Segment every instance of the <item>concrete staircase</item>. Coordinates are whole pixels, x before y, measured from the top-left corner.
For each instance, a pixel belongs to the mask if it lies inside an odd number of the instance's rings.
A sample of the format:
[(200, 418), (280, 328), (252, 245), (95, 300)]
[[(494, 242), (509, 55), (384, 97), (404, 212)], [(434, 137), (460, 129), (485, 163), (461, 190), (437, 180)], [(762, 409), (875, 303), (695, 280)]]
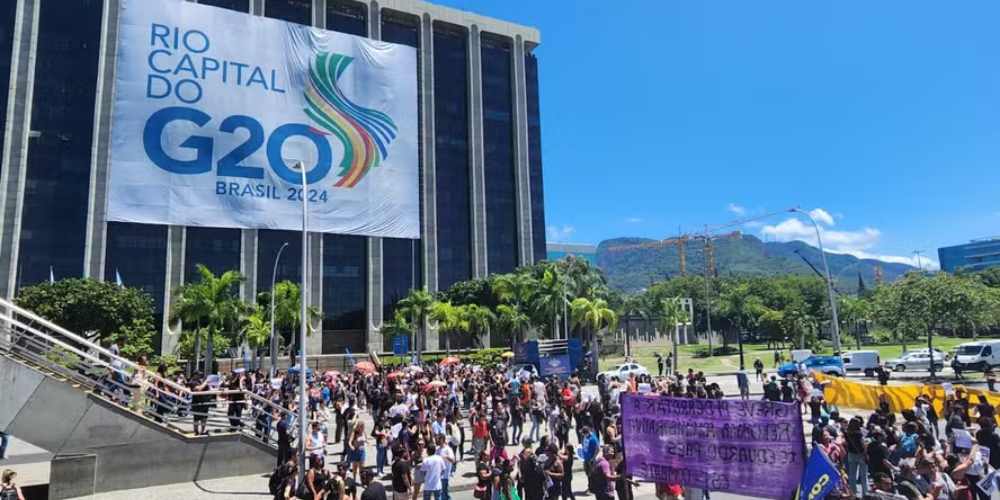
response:
[[(72, 498), (116, 490), (199, 480), (267, 473), (273, 469), (276, 462), (273, 434), (264, 439), (254, 432), (254, 412), (247, 408), (237, 432), (229, 431), (230, 423), (226, 415), (229, 391), (213, 391), (219, 402), (208, 412), (210, 436), (196, 436), (191, 433), (189, 401), (194, 394), (182, 387), (169, 384), (174, 400), (162, 403), (150, 398), (148, 406), (133, 410), (123, 404), (134, 389), (127, 384), (139, 368), (92, 343), (0, 298), (0, 429), (17, 438), (53, 453), (49, 490), (50, 499)], [(251, 406), (270, 411), (269, 403), (245, 391), (244, 398)], [(120, 372), (118, 389), (109, 374)], [(168, 384), (147, 373), (151, 383)]]

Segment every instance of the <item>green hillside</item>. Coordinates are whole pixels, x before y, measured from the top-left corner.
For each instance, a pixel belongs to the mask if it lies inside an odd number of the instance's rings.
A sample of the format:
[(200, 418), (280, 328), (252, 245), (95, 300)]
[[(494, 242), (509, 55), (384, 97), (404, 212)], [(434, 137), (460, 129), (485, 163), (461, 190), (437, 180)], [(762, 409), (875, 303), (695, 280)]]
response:
[[(803, 242), (763, 242), (754, 236), (737, 235), (733, 237), (714, 240), (715, 267), (719, 275), (755, 275), (814, 274), (802, 257), (822, 271), (822, 264), (819, 250)], [(611, 286), (624, 291), (635, 291), (646, 287), (652, 282), (679, 274), (678, 246), (674, 243), (641, 238), (617, 238), (601, 242), (598, 247), (597, 259), (599, 267), (606, 273)], [(883, 281), (893, 281), (913, 268), (905, 264), (889, 263), (871, 259), (861, 259), (848, 255), (827, 253), (828, 262), (838, 290), (848, 293), (857, 292), (859, 273), (866, 286), (873, 287), (876, 280), (876, 268), (880, 268)], [(704, 245), (702, 241), (690, 240), (685, 245), (686, 273), (691, 274), (703, 274), (705, 266)]]

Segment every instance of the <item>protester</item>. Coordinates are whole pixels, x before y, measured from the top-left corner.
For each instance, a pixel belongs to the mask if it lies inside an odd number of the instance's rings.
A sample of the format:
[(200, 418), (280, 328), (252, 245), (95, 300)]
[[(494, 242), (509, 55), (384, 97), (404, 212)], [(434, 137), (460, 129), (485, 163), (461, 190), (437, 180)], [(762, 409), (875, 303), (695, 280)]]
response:
[(15, 480), (17, 475), (15, 471), (11, 470), (4, 470), (0, 479), (0, 500), (25, 500), (25, 498), (20, 487), (16, 484)]

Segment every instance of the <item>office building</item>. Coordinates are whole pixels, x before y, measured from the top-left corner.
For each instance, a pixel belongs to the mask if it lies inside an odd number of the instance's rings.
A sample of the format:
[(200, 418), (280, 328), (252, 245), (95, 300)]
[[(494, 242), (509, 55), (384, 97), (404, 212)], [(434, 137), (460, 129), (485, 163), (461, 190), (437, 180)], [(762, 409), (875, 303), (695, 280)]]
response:
[[(545, 257), (545, 235), (537, 59), (533, 52), (540, 42), (538, 30), (416, 0), (198, 0), (203, 4), (411, 46), (417, 48), (421, 239), (413, 240), (322, 234), (310, 235), (308, 302), (323, 312), (322, 334), (310, 337), (310, 352), (336, 353), (377, 349), (386, 344), (378, 329), (410, 289), (442, 290), (459, 281), (507, 271)], [(246, 277), (239, 293), (246, 302), (270, 287), (277, 250), (287, 241), (273, 278), (298, 282), (301, 275), (301, 237), (294, 231), (146, 225), (106, 221), (106, 208), (110, 128), (120, 0), (8, 0), (0, 3), (0, 88), (10, 90), (0, 94), (0, 146), (2, 166), (0, 173), (0, 293), (12, 298), (20, 287), (56, 278), (87, 277), (111, 281), (120, 275), (126, 286), (142, 287), (152, 295), (162, 330), (155, 343), (163, 353), (174, 350), (180, 326), (167, 321), (170, 300), (179, 287), (194, 276), (195, 264), (203, 264), (216, 273), (238, 268)]]
[(1000, 236), (974, 240), (964, 244), (939, 248), (938, 254), (941, 270), (953, 273), (961, 270), (970, 271), (978, 271), (995, 266), (1000, 265)]

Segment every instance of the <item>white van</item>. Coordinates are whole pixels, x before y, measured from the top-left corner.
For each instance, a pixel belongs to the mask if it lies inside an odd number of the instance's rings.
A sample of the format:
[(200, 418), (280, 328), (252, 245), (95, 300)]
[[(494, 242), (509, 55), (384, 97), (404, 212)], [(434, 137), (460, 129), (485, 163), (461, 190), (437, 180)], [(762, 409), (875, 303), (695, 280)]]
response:
[(878, 352), (873, 350), (865, 350), (863, 351), (851, 351), (844, 353), (842, 357), (844, 364), (845, 370), (849, 372), (854, 371), (863, 371), (866, 376), (871, 377), (875, 375), (875, 370), (881, 363), (880, 357)]
[(956, 361), (962, 370), (979, 371), (985, 370), (987, 367), (1000, 366), (1000, 340), (985, 340), (981, 341), (961, 344), (956, 349)]

